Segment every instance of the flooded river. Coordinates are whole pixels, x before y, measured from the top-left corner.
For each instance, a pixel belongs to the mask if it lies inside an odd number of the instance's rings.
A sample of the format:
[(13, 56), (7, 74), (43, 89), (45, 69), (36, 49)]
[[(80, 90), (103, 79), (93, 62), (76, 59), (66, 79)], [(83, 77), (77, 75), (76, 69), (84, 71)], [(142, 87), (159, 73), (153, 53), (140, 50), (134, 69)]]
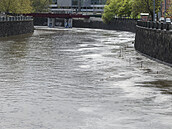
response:
[(72, 29), (68, 30), (58, 29), (55, 31), (37, 30), (31, 35), (19, 36), (8, 38), (1, 38), (0, 41), (0, 129), (172, 129), (172, 68), (155, 62), (137, 53), (134, 49), (134, 33), (126, 32), (104, 30), (84, 29)]

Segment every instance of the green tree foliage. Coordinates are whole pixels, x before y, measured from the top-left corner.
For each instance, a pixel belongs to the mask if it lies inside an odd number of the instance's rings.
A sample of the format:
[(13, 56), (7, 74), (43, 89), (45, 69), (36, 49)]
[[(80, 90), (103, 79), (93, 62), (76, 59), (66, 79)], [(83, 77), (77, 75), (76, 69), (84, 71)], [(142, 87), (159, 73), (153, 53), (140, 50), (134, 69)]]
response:
[(51, 2), (51, 0), (31, 0), (34, 13), (35, 12), (46, 12), (48, 9), (49, 5)]
[(0, 11), (3, 12), (16, 12), (17, 8), (16, 7), (16, 1), (14, 0), (1, 0), (0, 3)]
[(105, 6), (103, 15), (102, 17), (104, 22), (108, 22), (112, 20), (115, 16), (121, 17), (126, 16), (124, 17), (129, 16), (131, 15), (132, 5), (132, 0), (109, 0)]
[(132, 1), (130, 0), (124, 0), (120, 2), (120, 6), (118, 11), (117, 14), (119, 17), (125, 16), (129, 17), (131, 15), (132, 5)]
[(112, 20), (115, 15), (117, 15), (118, 9), (121, 7), (119, 6), (123, 6), (121, 4), (121, 0), (109, 0), (108, 2), (107, 0), (107, 5), (105, 5), (104, 10), (103, 16), (102, 17), (104, 21), (104, 22), (108, 22)]
[(51, 0), (0, 0), (0, 10), (1, 12), (12, 13), (24, 13), (39, 12), (43, 12), (48, 10), (49, 5), (51, 2)]
[(172, 3), (171, 1), (171, 6), (169, 7), (167, 11), (167, 15), (168, 17), (172, 17)]
[[(122, 17), (131, 17), (135, 18), (139, 16), (141, 12), (142, 13), (149, 13), (152, 17), (153, 15), (153, 0), (108, 0), (106, 5), (104, 9), (104, 12), (102, 17), (104, 22), (108, 22), (112, 20), (115, 16)], [(160, 8), (160, 4), (161, 0), (155, 0), (156, 2), (156, 13), (158, 12)]]
[(31, 2), (30, 0), (0, 0), (0, 10), (1, 12), (12, 13), (30, 13), (32, 11)]
[[(153, 19), (153, 0), (133, 0), (132, 11), (133, 15), (136, 16), (140, 14), (141, 13), (149, 13)], [(161, 0), (155, 0), (155, 10), (157, 14), (160, 8)]]
[(32, 8), (31, 1), (29, 0), (18, 0), (18, 6), (17, 13), (28, 13), (32, 12)]

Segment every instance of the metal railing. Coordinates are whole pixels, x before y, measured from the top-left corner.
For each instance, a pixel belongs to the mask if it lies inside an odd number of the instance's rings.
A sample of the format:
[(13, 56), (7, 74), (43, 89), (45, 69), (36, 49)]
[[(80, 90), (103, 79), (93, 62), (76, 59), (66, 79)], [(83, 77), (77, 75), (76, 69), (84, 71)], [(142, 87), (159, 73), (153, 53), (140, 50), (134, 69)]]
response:
[(171, 23), (159, 22), (155, 22), (149, 21), (147, 22), (138, 20), (137, 23), (137, 25), (143, 27), (153, 29), (157, 29), (161, 30), (172, 31), (172, 24)]
[(34, 19), (30, 16), (1, 16), (0, 18), (0, 22), (9, 21), (29, 21)]

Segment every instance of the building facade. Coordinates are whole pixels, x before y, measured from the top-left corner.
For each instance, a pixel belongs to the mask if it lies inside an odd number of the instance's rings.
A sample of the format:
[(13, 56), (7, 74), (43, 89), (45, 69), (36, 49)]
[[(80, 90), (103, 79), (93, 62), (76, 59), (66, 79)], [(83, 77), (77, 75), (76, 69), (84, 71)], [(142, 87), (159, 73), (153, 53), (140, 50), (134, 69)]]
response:
[(52, 10), (56, 10), (57, 8), (64, 9), (73, 9), (78, 12), (99, 12), (99, 13), (103, 12), (104, 6), (106, 4), (106, 0), (52, 0), (52, 5), (50, 5), (50, 6)]

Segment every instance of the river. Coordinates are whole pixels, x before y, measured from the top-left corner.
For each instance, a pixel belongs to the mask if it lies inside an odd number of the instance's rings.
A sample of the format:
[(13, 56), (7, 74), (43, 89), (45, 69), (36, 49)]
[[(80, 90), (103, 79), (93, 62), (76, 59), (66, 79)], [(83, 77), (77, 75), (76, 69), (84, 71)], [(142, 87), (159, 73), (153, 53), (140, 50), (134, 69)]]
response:
[(135, 33), (116, 31), (74, 28), (72, 29), (36, 30), (33, 34), (0, 39), (0, 125), (0, 129), (172, 129), (172, 68), (149, 59), (136, 52), (133, 45)]

